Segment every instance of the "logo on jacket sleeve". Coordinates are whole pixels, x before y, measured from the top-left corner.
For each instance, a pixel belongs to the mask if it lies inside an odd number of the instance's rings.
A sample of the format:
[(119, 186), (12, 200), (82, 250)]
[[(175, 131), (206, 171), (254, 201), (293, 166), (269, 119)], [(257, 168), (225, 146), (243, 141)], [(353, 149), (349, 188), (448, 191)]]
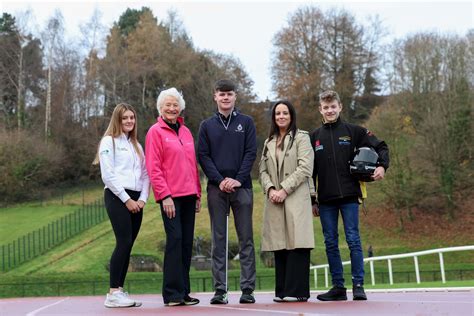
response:
[(323, 150), (323, 145), (320, 144), (320, 140), (319, 139), (315, 141), (315, 148), (314, 150), (316, 151)]

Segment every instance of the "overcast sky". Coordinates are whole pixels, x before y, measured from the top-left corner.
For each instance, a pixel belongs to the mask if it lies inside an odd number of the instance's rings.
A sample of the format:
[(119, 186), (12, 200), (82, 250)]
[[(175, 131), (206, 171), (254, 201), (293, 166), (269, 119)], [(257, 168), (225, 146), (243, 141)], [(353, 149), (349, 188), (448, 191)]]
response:
[(287, 22), (289, 15), (299, 7), (306, 5), (315, 5), (324, 10), (334, 7), (343, 8), (355, 15), (358, 22), (365, 23), (369, 15), (378, 15), (389, 32), (389, 38), (400, 38), (419, 31), (432, 31), (465, 35), (468, 29), (474, 28), (474, 8), (473, 1), (345, 1), (234, 1), (226, 0), (214, 1), (122, 1), (73, 1), (69, 0), (57, 1), (44, 1), (0, 0), (0, 11), (13, 14), (31, 8), (39, 30), (43, 28), (46, 20), (52, 15), (55, 9), (59, 9), (65, 18), (68, 37), (78, 36), (80, 24), (90, 19), (96, 7), (103, 13), (103, 23), (109, 28), (127, 8), (139, 9), (143, 6), (150, 7), (159, 20), (166, 19), (166, 12), (170, 9), (176, 10), (193, 42), (197, 48), (212, 50), (219, 53), (231, 54), (239, 59), (255, 83), (254, 90), (260, 99), (272, 98), (270, 69), (272, 53), (272, 38)]

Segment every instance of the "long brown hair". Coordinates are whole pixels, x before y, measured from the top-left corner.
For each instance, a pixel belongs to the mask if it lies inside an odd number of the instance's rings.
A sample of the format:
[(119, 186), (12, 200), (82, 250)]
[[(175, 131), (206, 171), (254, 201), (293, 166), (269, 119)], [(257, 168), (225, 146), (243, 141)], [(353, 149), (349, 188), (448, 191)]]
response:
[[(109, 124), (102, 138), (106, 136), (111, 136), (113, 141), (115, 137), (119, 137), (123, 133), (122, 126), (122, 120), (123, 114), (127, 111), (132, 111), (135, 117), (135, 123), (132, 131), (129, 132), (128, 136), (135, 150), (141, 159), (145, 158), (144, 157), (143, 153), (140, 149), (137, 137), (137, 115), (135, 109), (130, 105), (126, 103), (117, 104), (113, 111)], [(99, 150), (98, 148), (93, 164), (95, 165), (99, 163)]]
[[(276, 108), (278, 105), (283, 104), (287, 106), (290, 116), (290, 123), (287, 132), (282, 140), (280, 145), (280, 149), (283, 149), (284, 139), (288, 134), (293, 133), (293, 137), (295, 135), (297, 130), (296, 119), (296, 112), (294, 107), (290, 101), (286, 100), (280, 100), (275, 102), (272, 108), (271, 120), (271, 124), (268, 138), (270, 140), (278, 137), (279, 133), (279, 127), (277, 126), (275, 118)], [(290, 146), (291, 147), (293, 143), (291, 143)]]

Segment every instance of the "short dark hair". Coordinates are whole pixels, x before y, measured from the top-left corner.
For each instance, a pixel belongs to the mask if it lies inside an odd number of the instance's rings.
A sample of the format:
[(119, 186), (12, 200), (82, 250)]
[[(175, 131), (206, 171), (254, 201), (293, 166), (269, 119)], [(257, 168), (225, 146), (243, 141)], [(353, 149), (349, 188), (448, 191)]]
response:
[(319, 94), (319, 102), (332, 102), (333, 100), (337, 100), (339, 104), (340, 102), (341, 104), (340, 98), (337, 92), (332, 90), (326, 90)]
[(232, 91), (236, 91), (236, 85), (230, 80), (224, 79), (222, 79), (215, 82), (214, 90), (215, 92), (220, 91), (225, 91), (223, 92)]

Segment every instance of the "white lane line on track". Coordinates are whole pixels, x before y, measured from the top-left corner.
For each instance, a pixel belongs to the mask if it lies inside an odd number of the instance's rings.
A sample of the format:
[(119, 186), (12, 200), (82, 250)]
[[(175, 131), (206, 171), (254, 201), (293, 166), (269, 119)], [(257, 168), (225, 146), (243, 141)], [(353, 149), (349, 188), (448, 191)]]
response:
[(37, 309), (33, 311), (26, 314), (26, 316), (34, 316), (41, 311), (46, 309), (55, 305), (57, 305), (69, 299), (69, 297), (67, 297), (63, 299), (53, 303), (47, 305)]
[(255, 312), (276, 314), (297, 315), (319, 316), (326, 316), (330, 315), (334, 316), (334, 314), (326, 314), (314, 313), (298, 312), (292, 311), (270, 310), (260, 309), (242, 308), (238, 307), (216, 306), (203, 306), (195, 305), (195, 307), (210, 308), (220, 309), (227, 310), (246, 311)]
[(473, 302), (471, 301), (447, 301), (449, 300), (441, 301), (434, 301), (418, 300), (420, 301), (414, 300), (370, 300), (371, 302), (384, 303), (407, 303), (426, 304), (473, 304)]

